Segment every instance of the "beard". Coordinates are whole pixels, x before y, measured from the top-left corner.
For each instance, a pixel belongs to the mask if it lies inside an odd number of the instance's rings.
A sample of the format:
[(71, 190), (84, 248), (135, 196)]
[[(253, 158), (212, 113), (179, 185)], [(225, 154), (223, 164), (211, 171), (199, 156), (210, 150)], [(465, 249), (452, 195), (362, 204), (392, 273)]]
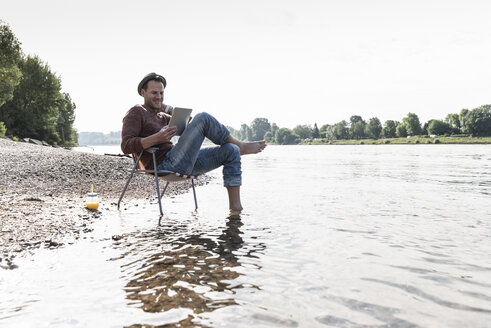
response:
[(162, 102), (154, 102), (149, 100), (144, 102), (145, 107), (146, 107), (151, 110), (156, 112), (162, 110), (163, 105)]

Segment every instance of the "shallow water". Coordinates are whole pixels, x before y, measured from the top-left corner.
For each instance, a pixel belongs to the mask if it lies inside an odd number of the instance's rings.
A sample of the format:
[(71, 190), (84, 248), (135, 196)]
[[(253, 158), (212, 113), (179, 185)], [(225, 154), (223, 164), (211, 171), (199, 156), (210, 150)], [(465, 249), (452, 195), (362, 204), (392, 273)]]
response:
[(37, 250), (36, 256), (17, 259), (18, 270), (0, 270), (0, 326), (30, 327), (35, 326), (97, 326), (118, 327), (136, 324), (229, 327), (488, 327), (491, 317), (491, 145), (364, 145), (357, 146), (270, 146), (260, 155), (243, 157), (243, 200), (246, 210), (239, 220), (226, 217), (227, 199), (219, 177), (208, 185), (197, 188), (200, 209), (195, 213), (191, 193), (164, 200), (165, 214), (159, 227), (157, 204), (128, 204), (118, 214), (110, 204), (103, 204), (104, 217), (77, 243), (53, 250)]

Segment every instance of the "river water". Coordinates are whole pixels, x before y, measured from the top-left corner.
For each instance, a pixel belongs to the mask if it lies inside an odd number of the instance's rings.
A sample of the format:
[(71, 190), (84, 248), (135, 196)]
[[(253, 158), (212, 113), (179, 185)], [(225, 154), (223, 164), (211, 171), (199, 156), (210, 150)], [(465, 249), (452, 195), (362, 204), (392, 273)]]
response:
[(158, 226), (158, 207), (155, 202), (126, 203), (120, 213), (110, 204), (102, 204), (103, 217), (76, 243), (52, 250), (40, 249), (35, 255), (18, 258), (16, 270), (0, 270), (0, 326), (13, 327), (120, 327), (125, 326), (274, 327), (489, 327), (491, 318), (491, 145), (359, 145), (354, 146), (269, 146), (262, 154), (244, 156), (242, 197), (245, 210), (240, 218), (227, 218), (227, 194), (221, 185), (220, 170), (212, 173), (216, 178), (210, 184), (197, 188), (199, 208), (195, 213), (192, 193), (164, 199), (164, 216)]

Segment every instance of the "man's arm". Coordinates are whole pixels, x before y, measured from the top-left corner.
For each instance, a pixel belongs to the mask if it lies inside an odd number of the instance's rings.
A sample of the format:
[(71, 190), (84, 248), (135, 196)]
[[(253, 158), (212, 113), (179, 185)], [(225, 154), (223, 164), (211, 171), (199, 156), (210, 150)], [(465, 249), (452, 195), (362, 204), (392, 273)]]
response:
[(166, 125), (158, 132), (150, 136), (143, 138), (141, 138), (141, 144), (143, 149), (146, 149), (157, 144), (168, 142), (176, 135), (177, 131), (177, 127), (173, 126), (170, 126)]
[(123, 119), (123, 123), (121, 135), (121, 149), (124, 154), (140, 153), (143, 149), (141, 143), (141, 138), (139, 137), (142, 127), (142, 119), (141, 114), (137, 108), (133, 107), (128, 111)]
[(176, 134), (176, 127), (164, 126), (161, 130), (154, 134), (147, 137), (140, 137), (143, 128), (142, 123), (142, 118), (141, 113), (138, 108), (134, 107), (128, 111), (123, 120), (121, 148), (124, 154), (138, 153), (150, 147), (161, 143), (170, 142), (171, 138)]

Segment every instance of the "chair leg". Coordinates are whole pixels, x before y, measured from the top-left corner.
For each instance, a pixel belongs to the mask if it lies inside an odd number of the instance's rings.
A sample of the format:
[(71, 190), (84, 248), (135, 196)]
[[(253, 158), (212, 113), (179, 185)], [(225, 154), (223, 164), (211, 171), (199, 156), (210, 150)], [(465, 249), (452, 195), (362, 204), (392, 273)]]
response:
[(152, 153), (153, 157), (154, 169), (155, 180), (156, 184), (156, 188), (158, 199), (160, 213), (161, 217), (163, 214), (161, 201), (159, 184), (158, 177), (157, 169), (156, 158), (155, 153)]
[[(118, 201), (117, 207), (118, 211), (120, 208), (120, 204), (123, 197), (126, 191), (130, 181), (132, 178), (137, 167), (138, 163), (138, 161), (136, 161), (131, 172), (129, 177), (126, 183)], [(141, 158), (141, 153), (140, 156)]]
[(194, 199), (195, 205), (195, 210), (199, 209), (198, 208), (196, 193), (195, 189), (194, 180), (195, 179), (191, 179), (192, 186)]

